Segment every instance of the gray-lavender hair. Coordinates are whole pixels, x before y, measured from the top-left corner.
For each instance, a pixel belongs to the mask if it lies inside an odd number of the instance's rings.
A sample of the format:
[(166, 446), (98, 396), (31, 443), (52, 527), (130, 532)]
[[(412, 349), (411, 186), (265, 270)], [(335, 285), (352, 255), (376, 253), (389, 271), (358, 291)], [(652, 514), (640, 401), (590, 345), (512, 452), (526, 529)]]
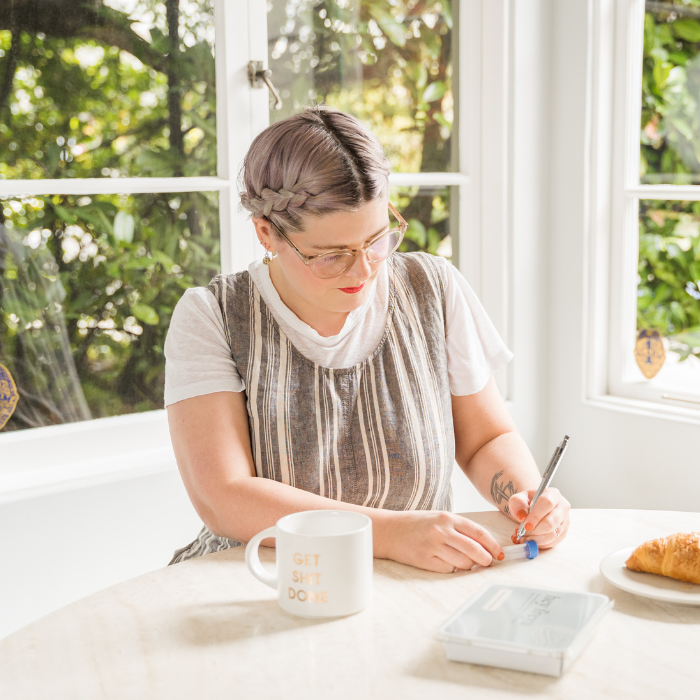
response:
[(378, 141), (362, 123), (351, 115), (325, 105), (316, 105), (271, 125), (255, 138), (245, 158), (240, 177), (240, 196), (242, 206), (254, 216), (268, 219), (280, 230), (293, 232), (302, 231), (304, 216), (320, 216), (340, 210), (356, 210), (365, 203), (381, 197), (388, 189), (389, 161)]

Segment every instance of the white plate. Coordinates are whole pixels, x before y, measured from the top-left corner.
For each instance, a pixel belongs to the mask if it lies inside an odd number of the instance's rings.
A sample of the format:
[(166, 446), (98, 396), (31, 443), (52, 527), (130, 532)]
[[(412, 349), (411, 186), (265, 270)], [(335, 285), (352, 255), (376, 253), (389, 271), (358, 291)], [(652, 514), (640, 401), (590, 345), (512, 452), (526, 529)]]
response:
[(603, 576), (613, 585), (627, 592), (656, 600), (683, 605), (700, 605), (700, 585), (681, 581), (664, 576), (632, 571), (625, 567), (625, 563), (636, 547), (629, 547), (613, 553), (604, 558), (600, 565), (600, 570)]

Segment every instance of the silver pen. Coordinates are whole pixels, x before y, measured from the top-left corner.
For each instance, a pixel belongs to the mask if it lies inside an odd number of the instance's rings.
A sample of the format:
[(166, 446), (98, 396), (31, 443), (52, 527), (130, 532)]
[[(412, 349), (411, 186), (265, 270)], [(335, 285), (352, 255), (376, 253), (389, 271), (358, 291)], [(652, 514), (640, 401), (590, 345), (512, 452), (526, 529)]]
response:
[[(541, 482), (530, 504), (528, 514), (531, 512), (541, 494), (550, 484), (565, 452), (570, 438), (568, 435), (565, 435), (562, 441), (556, 448), (542, 477)], [(517, 542), (522, 538), (525, 532), (525, 524), (528, 518), (524, 518), (517, 531), (516, 538)]]

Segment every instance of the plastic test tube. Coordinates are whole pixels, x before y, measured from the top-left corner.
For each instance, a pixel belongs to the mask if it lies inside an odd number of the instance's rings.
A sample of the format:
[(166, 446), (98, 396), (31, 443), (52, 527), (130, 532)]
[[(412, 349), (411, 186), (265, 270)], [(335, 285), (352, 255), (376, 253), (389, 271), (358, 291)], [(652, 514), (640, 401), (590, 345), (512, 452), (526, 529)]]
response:
[(503, 547), (503, 551), (505, 556), (502, 561), (525, 558), (532, 559), (538, 556), (539, 550), (536, 541), (528, 540), (521, 544)]
[[(532, 559), (538, 556), (539, 552), (537, 542), (528, 540), (521, 544), (503, 547), (504, 559), (500, 561), (504, 561), (523, 558)], [(473, 571), (484, 568), (477, 564), (476, 564), (470, 569)], [(499, 563), (499, 560), (494, 559), (493, 564)]]

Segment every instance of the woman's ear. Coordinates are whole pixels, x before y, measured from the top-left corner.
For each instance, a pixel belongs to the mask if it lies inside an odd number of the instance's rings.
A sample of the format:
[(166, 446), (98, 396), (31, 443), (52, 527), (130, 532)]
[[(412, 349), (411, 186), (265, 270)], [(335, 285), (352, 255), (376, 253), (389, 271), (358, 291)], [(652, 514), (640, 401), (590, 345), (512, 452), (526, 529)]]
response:
[(277, 239), (273, 232), (271, 224), (267, 219), (256, 217), (251, 217), (256, 230), (256, 234), (262, 246), (272, 254), (276, 253)]

